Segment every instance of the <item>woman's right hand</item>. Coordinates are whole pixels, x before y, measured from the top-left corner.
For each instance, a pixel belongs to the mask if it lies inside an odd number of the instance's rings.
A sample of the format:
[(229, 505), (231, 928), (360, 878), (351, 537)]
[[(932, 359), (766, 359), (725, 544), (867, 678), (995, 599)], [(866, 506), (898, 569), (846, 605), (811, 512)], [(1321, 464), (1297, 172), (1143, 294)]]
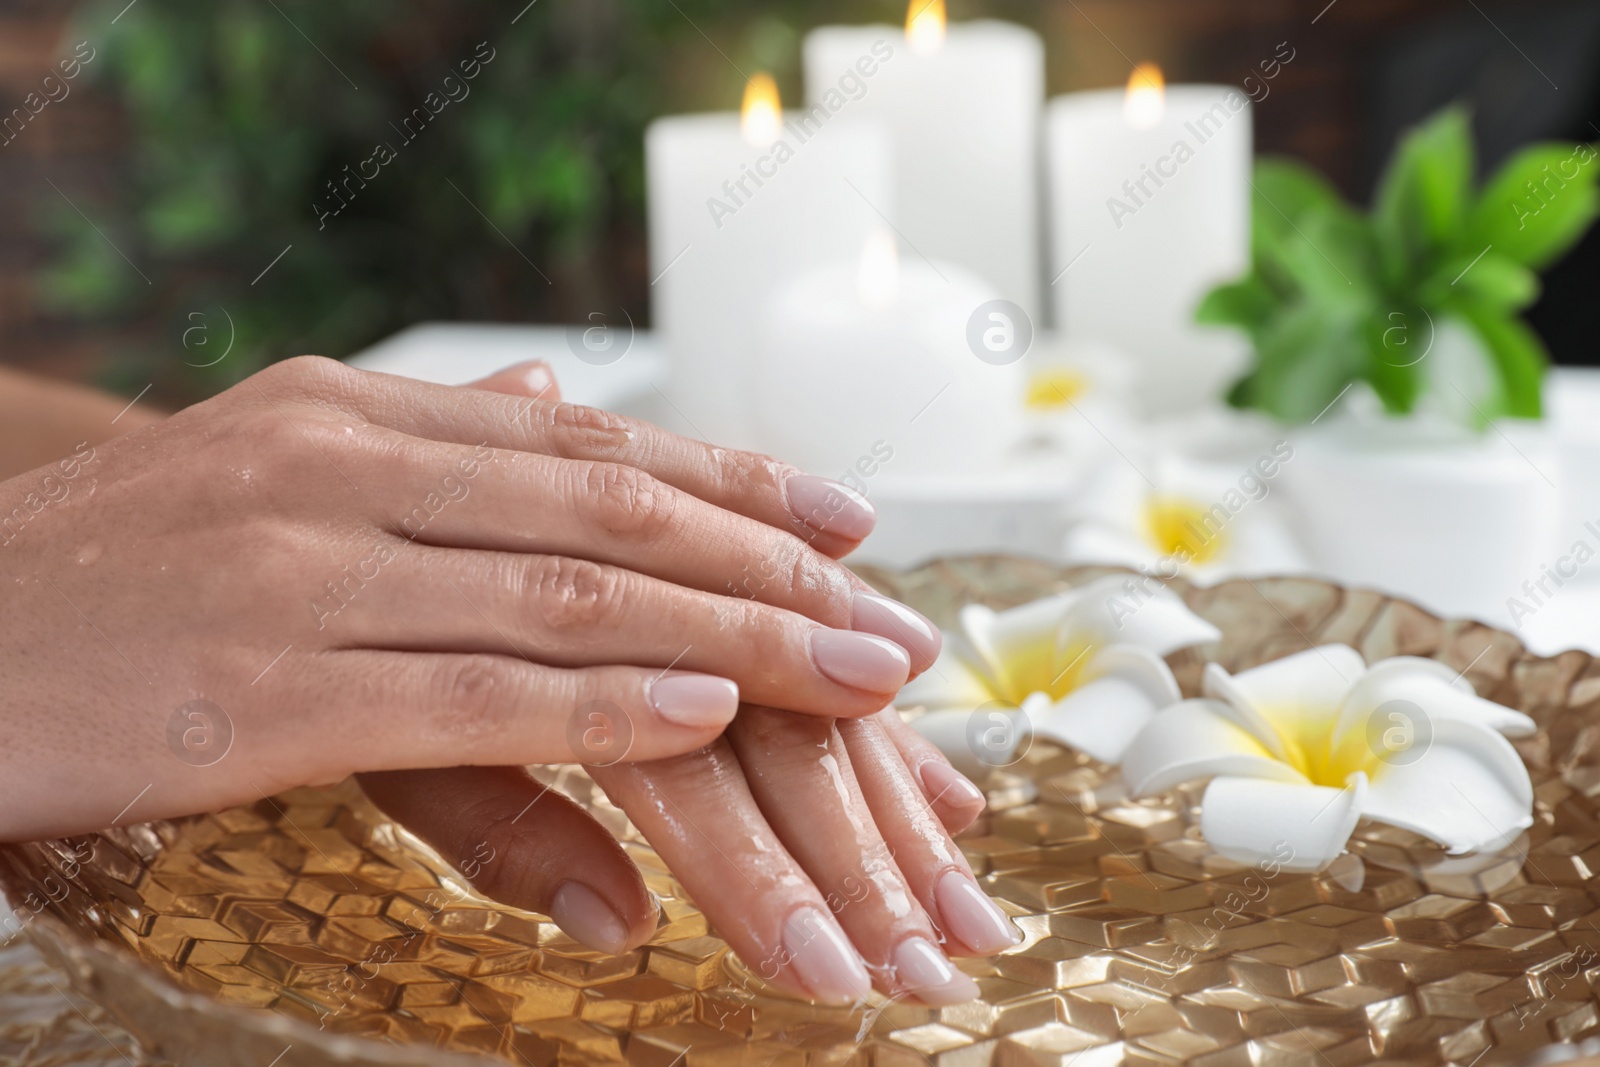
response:
[[(742, 699), (832, 718), (876, 713), (937, 647), (937, 632), (873, 593), (834, 559), (871, 528), (871, 509), (836, 485), (759, 456), (714, 448), (594, 409), (413, 382), (306, 356), (280, 364), (168, 419), (0, 484), (0, 570), (8, 593), (0, 620), (0, 715), (7, 737), (0, 780), (0, 840), (54, 837), (253, 802), (292, 786), (339, 780), (354, 771), (597, 760), (593, 739), (640, 761), (696, 750), (720, 735)], [(743, 514), (708, 502), (737, 494)], [(743, 582), (761, 583), (760, 601), (740, 593)], [(72, 768), (73, 789), (61, 790), (61, 768)]]

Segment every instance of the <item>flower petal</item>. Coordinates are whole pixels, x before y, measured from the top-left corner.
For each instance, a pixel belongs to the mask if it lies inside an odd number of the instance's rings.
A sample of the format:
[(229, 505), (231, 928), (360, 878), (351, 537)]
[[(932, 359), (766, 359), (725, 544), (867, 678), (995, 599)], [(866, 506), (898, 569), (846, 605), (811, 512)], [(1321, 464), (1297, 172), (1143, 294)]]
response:
[(1431, 744), (1405, 750), (1406, 760), (1380, 763), (1373, 773), (1371, 787), (1362, 813), (1373, 819), (1422, 834), (1444, 845), (1452, 854), (1500, 848), (1532, 824), (1533, 789), (1525, 764), (1507, 740), (1486, 726), (1450, 719), (1433, 720)]
[(1077, 595), (1077, 591), (1070, 590), (999, 612), (982, 605), (970, 604), (963, 607), (960, 613), (961, 629), (990, 669), (998, 675), (1007, 659), (1023, 651), (1031, 649), (1041, 641), (1047, 641), (1053, 646), (1057, 640), (1066, 610)]
[(1208, 664), (1204, 674), (1203, 693), (1226, 702), (1232, 710), (1233, 718), (1283, 759), (1290, 745), (1301, 750), (1331, 742), (1339, 710), (1352, 687), (1360, 680), (1367, 669), (1359, 653), (1346, 645), (1327, 645), (1299, 652), (1231, 676), (1217, 664)]
[(1181, 690), (1170, 668), (1161, 656), (1147, 649), (1129, 645), (1113, 645), (1092, 654), (1084, 665), (1083, 678), (1088, 681), (1111, 675), (1119, 676), (1140, 686), (1160, 708), (1182, 700)]
[(1201, 829), (1212, 849), (1237, 862), (1252, 865), (1274, 864), (1287, 871), (1317, 871), (1329, 865), (1343, 850), (1361, 814), (1367, 788), (1366, 775), (1357, 772), (1343, 790), (1320, 786), (1225, 776), (1213, 779), (1201, 802)]
[(977, 709), (950, 709), (930, 711), (910, 719), (913, 728), (942, 751), (956, 769), (967, 776), (981, 778), (988, 771), (1014, 762), (1022, 741), (1028, 734), (1026, 722), (1018, 710), (992, 707), (977, 715)]
[(910, 708), (919, 705), (932, 709), (959, 707), (970, 709), (996, 699), (991, 680), (985, 676), (976, 653), (962, 635), (947, 633), (939, 655), (929, 669), (902, 688), (895, 701), (897, 706)]
[(1447, 719), (1477, 724), (1513, 737), (1530, 736), (1537, 726), (1527, 715), (1477, 696), (1471, 685), (1456, 671), (1439, 661), (1417, 657), (1393, 657), (1374, 664), (1348, 695), (1341, 710), (1336, 735), (1342, 743), (1348, 731), (1365, 731), (1373, 714), (1391, 701), (1403, 701), (1415, 705), (1428, 720)]
[(1058, 702), (1027, 703), (1031, 729), (1037, 734), (1068, 745), (1104, 762), (1119, 763), (1129, 743), (1159, 710), (1179, 700), (1182, 695), (1168, 665), (1152, 652), (1134, 647), (1117, 646), (1095, 653), (1083, 670), (1088, 680)]
[(1199, 699), (1175, 703), (1157, 714), (1133, 740), (1122, 757), (1121, 768), (1134, 796), (1148, 796), (1189, 780), (1221, 775), (1308, 784), (1303, 775), (1274, 756), (1249, 733), (1227, 718), (1225, 707), (1214, 701)]
[(980, 605), (968, 605), (961, 610), (962, 630), (979, 658), (973, 663), (991, 678), (996, 695), (1019, 705), (1030, 692), (1048, 691), (1061, 696), (1075, 684), (1073, 672), (1093, 649), (1092, 636), (1072, 631), (1067, 622), (1067, 610), (1079, 594), (1076, 590), (1050, 596), (999, 613)]
[(1146, 576), (1109, 576), (1082, 587), (1080, 595), (1069, 607), (1067, 624), (1070, 629), (1095, 634), (1095, 643), (1101, 646), (1127, 644), (1145, 648), (1161, 656), (1189, 646), (1218, 641), (1222, 635), (1219, 629), (1191, 611), (1178, 595), (1161, 584), (1158, 579)]
[(1136, 569), (1154, 566), (1161, 558), (1158, 553), (1130, 530), (1090, 518), (1074, 525), (1064, 534), (1061, 558), (1069, 563), (1118, 565)]

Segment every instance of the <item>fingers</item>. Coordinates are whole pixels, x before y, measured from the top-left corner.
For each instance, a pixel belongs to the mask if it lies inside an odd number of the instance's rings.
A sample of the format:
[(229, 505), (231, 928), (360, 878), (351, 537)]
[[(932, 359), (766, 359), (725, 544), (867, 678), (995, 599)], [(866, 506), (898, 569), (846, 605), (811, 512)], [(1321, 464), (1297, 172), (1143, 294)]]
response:
[(421, 545), (402, 545), (393, 564), (394, 578), (370, 584), (339, 619), (335, 634), (351, 645), (435, 652), (492, 652), (522, 655), (548, 665), (572, 668), (618, 664), (709, 673), (732, 680), (745, 699), (778, 703), (792, 709), (831, 717), (873, 714), (907, 678), (907, 656), (898, 645), (878, 637), (824, 627), (795, 612), (689, 589), (625, 569), (566, 557), (490, 552), (464, 552)]
[[(467, 445), (411, 434), (380, 421), (357, 427), (330, 421), (325, 425), (293, 426), (294, 433), (323, 435), (340, 458), (328, 466), (344, 481), (363, 487), (375, 520), (399, 536), (458, 547), (496, 549), (588, 558), (636, 570), (682, 585), (783, 606), (838, 628), (881, 636), (906, 648), (913, 673), (934, 662), (941, 638), (936, 628), (915, 612), (873, 594), (856, 576), (794, 535), (702, 499), (627, 463), (561, 459), (551, 455)], [(291, 360), (251, 379), (257, 391), (299, 389), (320, 406), (339, 402), (356, 407), (373, 378), (326, 361)], [(410, 395), (373, 414), (415, 429), (432, 418), (419, 410), (436, 399), (459, 410), (512, 403), (538, 405), (543, 402), (493, 395), (470, 389), (440, 389), (413, 382), (426, 396)], [(500, 429), (475, 439), (492, 443), (513, 436), (515, 411), (503, 410)], [(661, 431), (639, 424), (639, 434), (660, 435)]]
[[(332, 361), (305, 357), (273, 365), (267, 384), (285, 394), (332, 397), (354, 415), (371, 422), (432, 440), (543, 454), (569, 459), (618, 463), (643, 469), (662, 481), (710, 503), (796, 535), (827, 556), (841, 556), (859, 544), (875, 523), (875, 511), (862, 495), (838, 482), (803, 474), (791, 466), (765, 456), (721, 448), (675, 435), (643, 422), (596, 409), (509, 395), (491, 400), (473, 391), (347, 368)], [(890, 452), (865, 459), (875, 466), (893, 456)]]
[[(266, 755), (294, 768), (285, 774), (292, 781), (320, 781), (339, 777), (351, 770), (387, 770), (417, 767), (648, 760), (698, 749), (718, 736), (737, 711), (737, 687), (730, 681), (698, 673), (617, 666), (564, 669), (530, 663), (513, 655), (466, 655), (351, 649), (290, 656), (271, 674), (275, 705), (284, 708)], [(305, 735), (314, 731), (320, 744), (307, 746)], [(314, 709), (339, 709), (313, 719)]]
[(432, 846), (483, 894), (508, 905), (546, 914), (571, 938), (599, 951), (617, 954), (642, 945), (656, 929), (657, 905), (638, 871), (619, 843), (587, 812), (569, 798), (540, 784), (520, 768), (499, 766), (377, 772), (357, 776), (368, 796), (386, 813)]
[(795, 994), (830, 1003), (851, 1004), (863, 998), (871, 991), (871, 978), (821, 894), (777, 838), (752, 797), (739, 764), (726, 740), (719, 740), (701, 751), (648, 764), (621, 764), (592, 770), (593, 777), (632, 820), (718, 931), (758, 977)]
[[(852, 628), (892, 640), (906, 649), (911, 657), (913, 675), (926, 670), (937, 656), (941, 639), (938, 631), (927, 618), (892, 600), (874, 595), (855, 601), (852, 608)], [(804, 538), (814, 549), (836, 559), (856, 547), (857, 540), (847, 540), (825, 532), (828, 515), (844, 509), (844, 501), (858, 496), (846, 486), (810, 475), (794, 474), (784, 483), (791, 510), (810, 516)], [(472, 384), (476, 388), (558, 402), (560, 389), (547, 363), (522, 363)], [(738, 499), (726, 498), (711, 502), (761, 521), (762, 515), (740, 507)], [(743, 574), (735, 582), (749, 584), (749, 575)], [(755, 595), (736, 588), (732, 595)], [(870, 510), (871, 504), (861, 497), (858, 501)], [(859, 527), (870, 532), (871, 522)], [(762, 702), (764, 698), (752, 696), (751, 701)], [(668, 483), (683, 487), (664, 477)]]
[(958, 847), (926, 803), (919, 788), (876, 716), (872, 718), (836, 723), (878, 830), (920, 903), (946, 936), (946, 947), (952, 954), (987, 955), (1018, 944), (1020, 937), (1004, 912), (983, 893)]
[(782, 842), (826, 898), (884, 993), (912, 996), (928, 1004), (958, 1004), (975, 998), (979, 992), (973, 980), (956, 969), (936, 943), (941, 938), (897, 864), (895, 849), (882, 838), (858, 786), (849, 755), (833, 723), (746, 704), (727, 734), (760, 808)]
[[(376, 518), (398, 536), (437, 546), (530, 553), (586, 559), (622, 567), (688, 588), (776, 605), (861, 636), (832, 657), (845, 674), (878, 673), (837, 680), (888, 695), (935, 659), (942, 641), (935, 625), (911, 609), (873, 593), (841, 565), (815, 552), (795, 537), (714, 506), (663, 483), (637, 468), (609, 463), (576, 462), (544, 456), (442, 445), (375, 428), (343, 461), (377, 506)], [(887, 678), (885, 655), (904, 662), (906, 673)]]
[(874, 718), (892, 743), (931, 807), (950, 834), (958, 834), (973, 823), (986, 805), (986, 797), (980, 789), (954, 768), (937, 746), (923, 737), (891, 706), (880, 711)]

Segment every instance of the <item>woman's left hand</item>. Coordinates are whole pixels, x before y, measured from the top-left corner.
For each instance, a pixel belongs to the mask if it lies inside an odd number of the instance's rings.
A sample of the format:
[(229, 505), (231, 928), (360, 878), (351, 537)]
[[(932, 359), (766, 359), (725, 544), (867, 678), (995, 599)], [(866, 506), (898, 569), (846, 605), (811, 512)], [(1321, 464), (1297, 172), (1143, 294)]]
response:
[[(949, 955), (986, 955), (1016, 944), (1019, 936), (1003, 912), (983, 893), (951, 835), (971, 824), (985, 804), (981, 792), (889, 708), (862, 720), (828, 720), (746, 705), (722, 738), (704, 749), (671, 759), (590, 768), (590, 774), (633, 821), (719, 933), (764, 981), (818, 1001), (855, 1003), (870, 989), (941, 1005), (975, 998), (974, 982), (950, 964)], [(550, 915), (565, 932), (593, 947), (617, 953), (643, 944), (656, 929), (656, 905), (637, 869), (617, 841), (578, 804), (543, 787), (520, 768), (466, 768), (362, 774), (362, 785), (373, 800), (472, 876), (475, 887), (494, 899)], [(555, 382), (543, 364), (524, 364), (474, 384), (476, 388), (556, 399)], [(837, 559), (860, 542), (841, 538), (817, 547)], [(741, 513), (736, 491), (718, 505)]]

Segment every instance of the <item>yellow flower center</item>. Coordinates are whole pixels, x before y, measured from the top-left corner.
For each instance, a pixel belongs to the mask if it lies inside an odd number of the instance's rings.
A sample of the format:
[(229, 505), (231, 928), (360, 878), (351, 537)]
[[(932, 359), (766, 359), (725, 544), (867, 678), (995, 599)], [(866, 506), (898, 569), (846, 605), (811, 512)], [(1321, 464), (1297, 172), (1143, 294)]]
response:
[(1216, 558), (1226, 546), (1222, 528), (1202, 505), (1190, 499), (1168, 496), (1154, 496), (1146, 502), (1144, 514), (1144, 531), (1149, 541), (1162, 555), (1176, 557), (1180, 563), (1205, 564)]
[(1053, 633), (1045, 633), (1024, 645), (1008, 649), (998, 680), (999, 691), (996, 695), (1013, 706), (1020, 706), (1026, 697), (1035, 692), (1045, 692), (1053, 701), (1060, 700), (1079, 686), (1093, 647), (1087, 640), (1071, 636), (1060, 639)]
[(1350, 730), (1340, 745), (1335, 747), (1331, 733), (1337, 717), (1333, 709), (1284, 709), (1275, 713), (1272, 709), (1261, 709), (1263, 714), (1273, 726), (1284, 745), (1287, 763), (1306, 777), (1312, 784), (1341, 789), (1345, 787), (1349, 776), (1357, 772), (1373, 773), (1380, 759), (1362, 730)]
[(1090, 382), (1085, 376), (1075, 371), (1061, 368), (1052, 368), (1039, 371), (1032, 375), (1028, 382), (1025, 394), (1025, 404), (1030, 409), (1048, 411), (1066, 407), (1089, 390)]

